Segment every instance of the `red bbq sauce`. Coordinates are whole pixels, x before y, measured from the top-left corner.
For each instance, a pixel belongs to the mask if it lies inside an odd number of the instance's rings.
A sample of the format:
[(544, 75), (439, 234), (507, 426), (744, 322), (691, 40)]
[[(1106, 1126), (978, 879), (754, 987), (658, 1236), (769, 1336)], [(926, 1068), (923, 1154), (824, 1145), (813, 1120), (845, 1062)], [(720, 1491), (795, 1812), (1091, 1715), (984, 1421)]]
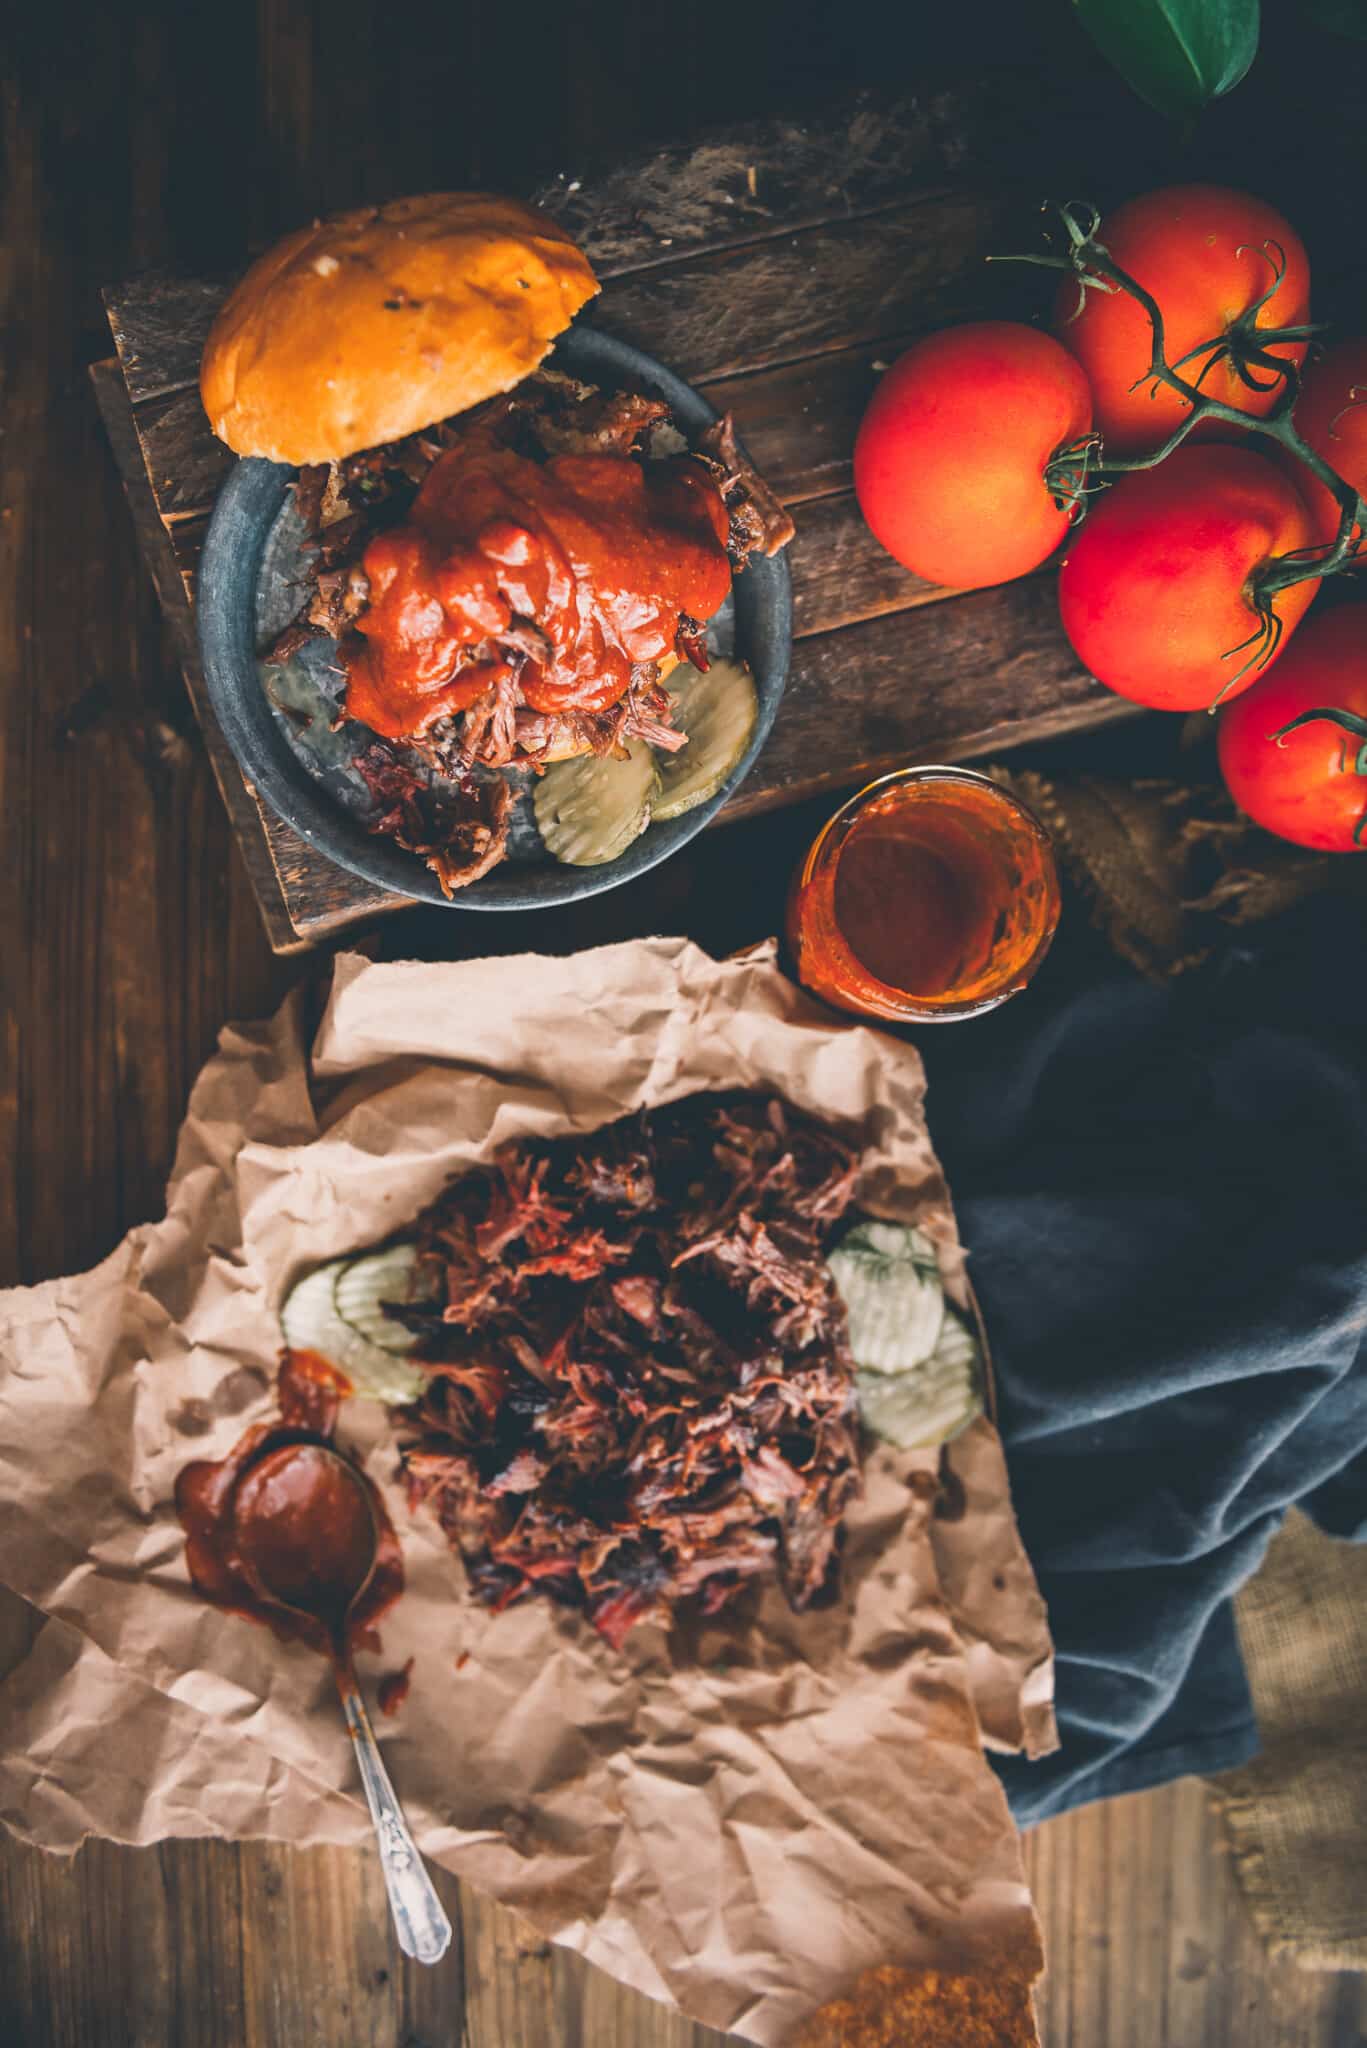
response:
[(415, 1658), (410, 1657), (400, 1669), (385, 1674), (379, 1682), (377, 1689), (377, 1702), (380, 1713), (387, 1717), (393, 1717), (399, 1713), (409, 1694)]
[[(187, 1565), (192, 1582), (213, 1603), (268, 1625), (284, 1640), (302, 1640), (329, 1656), (334, 1646), (327, 1622), (285, 1612), (259, 1596), (251, 1575), (327, 1618), (332, 1607), (328, 1588), (357, 1582), (372, 1540), (353, 1487), (319, 1449), (330, 1450), (339, 1398), (348, 1388), (345, 1378), (313, 1353), (287, 1353), (280, 1373), (281, 1420), (253, 1424), (223, 1460), (197, 1460), (180, 1471), (175, 1488), (175, 1508), (186, 1533)], [(381, 1497), (364, 1473), (352, 1468), (370, 1501), (377, 1541), (374, 1571), (346, 1618), (347, 1641), (352, 1647), (379, 1648), (374, 1625), (402, 1593), (404, 1578), (399, 1542)], [(298, 1574), (292, 1585), (283, 1583), (289, 1570)]]
[(712, 478), (687, 456), (649, 465), (618, 455), (558, 455), (542, 464), (475, 436), (440, 457), (428, 474), (405, 522), (372, 539), (362, 559), (370, 587), (369, 607), (355, 623), (362, 642), (349, 659), (347, 713), (388, 739), (412, 737), (468, 705), (510, 670), (501, 658), (459, 662), (466, 653), (518, 621), (531, 621), (546, 636), (547, 656), (519, 668), (525, 702), (537, 713), (602, 710), (623, 696), (635, 664), (659, 660), (674, 649), (681, 613), (705, 622), (729, 593), (728, 514)]
[(345, 1374), (316, 1352), (291, 1349), (285, 1352), (277, 1375), (276, 1393), (283, 1423), (306, 1429), (324, 1438), (331, 1438), (335, 1428), (340, 1401), (353, 1393), (352, 1384)]

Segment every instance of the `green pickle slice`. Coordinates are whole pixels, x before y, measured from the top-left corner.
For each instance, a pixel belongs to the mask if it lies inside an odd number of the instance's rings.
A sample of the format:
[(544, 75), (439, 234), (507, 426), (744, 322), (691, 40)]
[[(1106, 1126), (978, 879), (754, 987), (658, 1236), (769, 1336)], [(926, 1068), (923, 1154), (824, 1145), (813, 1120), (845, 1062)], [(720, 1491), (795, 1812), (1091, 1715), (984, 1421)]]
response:
[(560, 862), (573, 865), (599, 865), (617, 858), (648, 826), (661, 784), (655, 756), (648, 743), (638, 739), (628, 742), (624, 756), (585, 755), (552, 764), (540, 778), (532, 795), (536, 822), (547, 851)]
[(662, 822), (682, 815), (714, 796), (734, 769), (750, 742), (758, 717), (758, 698), (751, 671), (735, 661), (715, 657), (705, 674), (685, 664), (671, 674), (666, 687), (676, 702), (675, 725), (689, 736), (687, 746), (660, 761), (661, 792), (654, 805), (653, 818)]
[(936, 1446), (954, 1437), (983, 1411), (983, 1363), (976, 1335), (953, 1305), (946, 1302), (933, 1242), (915, 1227), (868, 1220), (853, 1227), (828, 1260), (846, 1311), (862, 1419), (872, 1433), (902, 1450)]
[(338, 1312), (337, 1289), (348, 1268), (355, 1263), (372, 1263), (368, 1256), (365, 1260), (337, 1259), (314, 1269), (295, 1285), (280, 1308), (280, 1324), (285, 1343), (292, 1350), (313, 1351), (344, 1374), (357, 1394), (395, 1405), (415, 1400), (427, 1380), (421, 1368), (404, 1357), (374, 1342)]

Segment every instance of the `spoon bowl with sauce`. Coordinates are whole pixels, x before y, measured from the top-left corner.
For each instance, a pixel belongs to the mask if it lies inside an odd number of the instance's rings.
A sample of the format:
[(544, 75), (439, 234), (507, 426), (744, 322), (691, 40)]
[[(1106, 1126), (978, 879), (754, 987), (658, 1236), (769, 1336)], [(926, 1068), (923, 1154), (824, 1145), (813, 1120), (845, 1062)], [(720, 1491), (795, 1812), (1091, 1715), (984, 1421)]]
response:
[(379, 1751), (354, 1670), (349, 1627), (376, 1571), (381, 1536), (370, 1491), (361, 1473), (326, 1443), (304, 1440), (268, 1451), (245, 1470), (233, 1495), (234, 1550), (239, 1569), (264, 1607), (280, 1611), (314, 1640), (321, 1630), (330, 1658), (375, 1831), (397, 1938), (403, 1953), (424, 1964), (438, 1962), (449, 1946), (452, 1929), (411, 1835)]

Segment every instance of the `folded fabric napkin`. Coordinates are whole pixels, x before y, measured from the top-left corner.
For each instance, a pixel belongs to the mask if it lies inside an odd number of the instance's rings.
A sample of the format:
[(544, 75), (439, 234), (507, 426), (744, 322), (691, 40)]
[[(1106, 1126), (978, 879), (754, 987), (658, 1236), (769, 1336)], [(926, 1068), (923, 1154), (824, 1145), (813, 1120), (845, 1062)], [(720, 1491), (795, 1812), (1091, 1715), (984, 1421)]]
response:
[(1078, 923), (1027, 997), (953, 1033), (923, 1033), (931, 1130), (954, 1187), (972, 1275), (993, 1341), (1000, 1416), (1020, 1524), (1048, 1603), (1057, 1652), (1058, 1753), (1037, 1763), (998, 1761), (1014, 1811), (1024, 1825), (1087, 1800), (1244, 1763), (1259, 1745), (1231, 1604), (1291, 1502), (1332, 1535), (1367, 1536), (1367, 915), (1359, 904), (1325, 896), (1246, 937), (1228, 938), (1204, 966), (1162, 986), (1112, 964)]

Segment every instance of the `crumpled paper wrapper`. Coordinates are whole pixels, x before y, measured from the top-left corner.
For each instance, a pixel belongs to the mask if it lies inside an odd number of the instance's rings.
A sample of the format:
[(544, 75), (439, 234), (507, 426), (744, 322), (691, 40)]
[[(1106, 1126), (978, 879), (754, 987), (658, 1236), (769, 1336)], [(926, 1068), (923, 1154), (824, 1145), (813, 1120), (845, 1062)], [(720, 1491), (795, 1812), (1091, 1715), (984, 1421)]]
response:
[[(271, 1406), (280, 1299), (304, 1269), (384, 1236), (505, 1139), (578, 1130), (706, 1088), (771, 1086), (812, 1112), (859, 1121), (866, 1135), (860, 1206), (921, 1224), (937, 1243), (948, 1295), (968, 1306), (963, 1254), (923, 1114), (923, 1072), (915, 1049), (821, 1013), (777, 972), (770, 948), (721, 965), (681, 940), (650, 940), (569, 957), (379, 966), (345, 955), (311, 1049), (295, 998), (266, 1026), (229, 1030), (193, 1090), (161, 1222), (139, 1227), (92, 1273), (0, 1296), (0, 1579), (51, 1619), (0, 1691), (0, 1818), (27, 1839), (68, 1851), (90, 1832), (134, 1843), (192, 1834), (361, 1842), (369, 1827), (325, 1664), (305, 1649), (205, 1604), (188, 1582), (172, 1484), (188, 1459), (222, 1455)], [(841, 1602), (797, 1617), (773, 1588), (736, 1616), (637, 1634), (616, 1654), (577, 1616), (533, 1600), (494, 1618), (473, 1602), (435, 1521), (405, 1508), (385, 1411), (348, 1402), (340, 1430), (385, 1493), (404, 1548), (408, 1586), (362, 1676), (415, 1660), (411, 1694), (396, 1721), (379, 1724), (391, 1770), (424, 1851), (627, 1983), (757, 2043), (784, 2043), (811, 2012), (876, 1963), (1038, 1968), (1039, 1938), (1013, 1826), (981, 1741), (1038, 1752), (1053, 1745), (1051, 1653), (1044, 1610), (1016, 1533), (999, 1441), (985, 1419), (940, 1454), (875, 1452), (848, 1522)]]

